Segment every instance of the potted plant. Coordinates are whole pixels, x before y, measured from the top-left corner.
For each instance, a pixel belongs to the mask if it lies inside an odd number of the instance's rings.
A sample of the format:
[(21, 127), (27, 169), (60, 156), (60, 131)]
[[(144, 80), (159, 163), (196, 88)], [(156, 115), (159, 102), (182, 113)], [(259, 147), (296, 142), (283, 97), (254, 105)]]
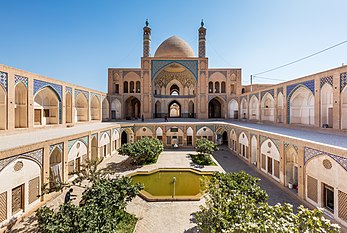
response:
[(288, 183), (288, 187), (289, 189), (293, 189), (293, 180), (290, 180)]

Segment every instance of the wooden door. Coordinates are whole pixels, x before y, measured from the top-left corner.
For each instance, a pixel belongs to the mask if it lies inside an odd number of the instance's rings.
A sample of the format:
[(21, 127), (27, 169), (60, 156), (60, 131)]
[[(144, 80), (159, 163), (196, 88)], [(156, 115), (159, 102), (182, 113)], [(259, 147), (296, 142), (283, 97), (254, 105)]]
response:
[(24, 208), (24, 184), (12, 189), (12, 215), (14, 215), (19, 212), (23, 210)]

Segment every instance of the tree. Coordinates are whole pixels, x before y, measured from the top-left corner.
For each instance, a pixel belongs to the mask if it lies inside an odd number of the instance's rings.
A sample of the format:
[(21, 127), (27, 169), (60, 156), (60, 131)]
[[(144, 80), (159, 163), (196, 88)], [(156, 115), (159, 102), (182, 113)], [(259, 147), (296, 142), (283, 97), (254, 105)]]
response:
[(145, 137), (133, 143), (128, 143), (121, 146), (122, 147), (118, 149), (119, 154), (128, 156), (132, 159), (132, 163), (138, 165), (142, 165), (154, 163), (156, 162), (159, 155), (164, 149), (163, 145), (161, 141), (155, 138), (151, 138)]
[(205, 191), (208, 195), (207, 196), (206, 206), (201, 206), (199, 211), (195, 214), (198, 227), (206, 232), (278, 232), (339, 232), (339, 226), (335, 224), (331, 224), (329, 220), (325, 219), (321, 210), (317, 209), (313, 210), (309, 210), (300, 205), (297, 215), (293, 211), (292, 205), (289, 204), (270, 206), (267, 202), (268, 197), (265, 191), (260, 188), (259, 183), (260, 179), (251, 176), (244, 172), (237, 173), (216, 173), (205, 185)]
[(112, 179), (109, 177), (102, 177), (94, 180), (91, 186), (86, 188), (82, 195), (82, 199), (83, 205), (78, 207), (71, 203), (61, 205), (58, 211), (56, 212), (47, 207), (43, 207), (38, 210), (36, 214), (38, 220), (40, 233), (73, 232), (79, 233), (86, 232), (132, 232), (136, 222), (136, 217), (124, 211), (127, 205), (139, 192), (143, 188), (143, 184), (133, 184), (131, 178), (127, 177), (119, 177)]
[(207, 154), (211, 155), (214, 151), (218, 150), (217, 144), (205, 138), (201, 139), (198, 139), (196, 142), (196, 150), (198, 153)]

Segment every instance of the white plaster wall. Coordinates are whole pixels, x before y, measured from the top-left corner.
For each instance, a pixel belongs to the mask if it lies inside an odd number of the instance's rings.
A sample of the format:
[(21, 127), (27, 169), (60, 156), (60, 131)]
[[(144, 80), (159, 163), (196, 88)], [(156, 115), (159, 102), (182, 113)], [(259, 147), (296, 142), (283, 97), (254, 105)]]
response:
[(247, 136), (243, 131), (239, 136), (239, 143), (244, 145), (247, 146), (249, 145), (249, 141)]
[[(88, 149), (86, 145), (81, 141), (79, 140), (75, 142), (71, 148), (68, 154), (68, 161), (71, 161), (77, 158), (81, 158), (88, 153)], [(76, 147), (78, 147), (77, 145), (79, 144), (79, 148)]]

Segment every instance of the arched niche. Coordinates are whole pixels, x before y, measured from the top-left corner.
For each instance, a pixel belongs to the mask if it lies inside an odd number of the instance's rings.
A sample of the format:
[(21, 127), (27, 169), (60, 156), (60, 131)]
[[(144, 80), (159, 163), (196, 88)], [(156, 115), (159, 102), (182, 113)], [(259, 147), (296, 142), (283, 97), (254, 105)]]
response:
[(100, 103), (99, 99), (95, 94), (91, 99), (91, 120), (100, 120)]
[(275, 144), (272, 140), (268, 139), (261, 144), (261, 169), (268, 174), (278, 181), (280, 180), (280, 154)]
[(111, 118), (114, 119), (121, 119), (122, 117), (122, 107), (121, 103), (118, 99), (114, 99), (111, 104)]
[(238, 102), (234, 99), (233, 99), (229, 101), (229, 118), (234, 119), (238, 119)]
[(59, 110), (60, 100), (58, 95), (52, 88), (48, 87), (43, 87), (39, 92), (38, 91), (34, 97), (34, 124), (37, 125), (50, 125), (59, 124)]
[(215, 97), (209, 101), (208, 108), (208, 114), (209, 118), (223, 118), (224, 114), (224, 100), (223, 100), (219, 98)]
[(321, 96), (320, 94), (321, 100), (321, 122), (322, 126), (325, 125), (328, 127), (333, 127), (333, 88), (329, 83), (325, 83), (321, 89)]
[(88, 101), (86, 97), (83, 93), (79, 93), (75, 98), (75, 121), (78, 122), (83, 122), (88, 121)]
[(259, 120), (259, 102), (258, 98), (254, 95), (253, 95), (250, 100), (249, 107), (249, 119), (252, 120)]
[(294, 147), (291, 145), (285, 150), (286, 155), (286, 159), (285, 162), (286, 162), (285, 167), (285, 185), (292, 184), (298, 184), (298, 154)]
[(70, 92), (67, 92), (65, 95), (65, 100), (66, 116), (66, 123), (72, 123), (72, 96)]
[(240, 155), (247, 159), (248, 159), (249, 155), (248, 157), (248, 153), (249, 141), (247, 135), (243, 132), (242, 131), (239, 135), (240, 152)]
[(256, 136), (252, 136), (251, 143), (251, 163), (254, 165), (256, 165), (258, 160), (257, 157), (258, 159), (258, 144)]
[(284, 97), (282, 93), (283, 92), (279, 92), (277, 95), (277, 115), (278, 123), (283, 123), (284, 121), (284, 105), (283, 107), (284, 101)]
[(261, 119), (264, 121), (269, 121), (274, 122), (274, 110), (275, 102), (273, 96), (269, 93), (268, 92), (263, 96), (261, 104)]
[(5, 90), (1, 84), (0, 87), (0, 130), (5, 130), (7, 127), (7, 95)]
[(314, 123), (314, 96), (308, 88), (301, 86), (295, 90), (290, 99), (290, 123), (296, 124), (300, 124), (313, 125)]
[(247, 119), (248, 115), (248, 103), (246, 99), (247, 98), (243, 98), (241, 101), (241, 116), (239, 116), (243, 119)]
[(109, 118), (109, 103), (106, 97), (105, 97), (102, 103), (102, 119), (104, 120), (108, 120)]
[(341, 93), (341, 129), (347, 129), (347, 86), (345, 86)]
[(15, 87), (15, 128), (27, 128), (27, 124), (28, 118), (27, 120), (28, 104), (28, 100), (27, 87), (21, 82), (19, 82)]

